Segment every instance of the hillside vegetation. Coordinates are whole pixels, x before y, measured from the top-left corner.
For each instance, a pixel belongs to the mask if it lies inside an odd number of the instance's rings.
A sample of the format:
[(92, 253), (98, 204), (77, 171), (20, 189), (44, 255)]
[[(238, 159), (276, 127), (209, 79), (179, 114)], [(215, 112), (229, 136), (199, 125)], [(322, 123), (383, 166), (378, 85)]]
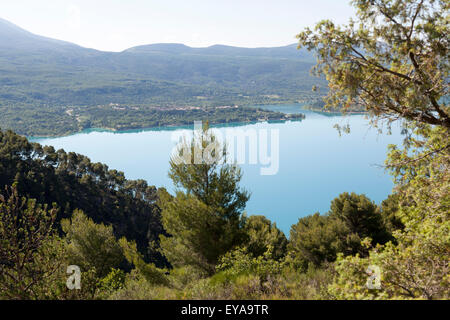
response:
[[(32, 34), (0, 18), (0, 110), (3, 115), (0, 119), (0, 126), (28, 134), (64, 134), (64, 127), (71, 133), (79, 126), (65, 112), (73, 107), (91, 107), (82, 113), (89, 114), (93, 107), (117, 104), (140, 108), (151, 107), (195, 106), (202, 107), (233, 105), (243, 105), (303, 101), (317, 98), (317, 94), (311, 91), (312, 86), (317, 84), (324, 86), (326, 82), (308, 75), (314, 61), (312, 55), (306, 51), (298, 51), (295, 45), (273, 48), (242, 48), (218, 45), (205, 48), (192, 48), (179, 44), (157, 44), (131, 48), (122, 52), (103, 52)], [(106, 124), (110, 128), (115, 127), (114, 122), (122, 117), (119, 111), (110, 110), (109, 117), (115, 120)], [(149, 127), (154, 125), (150, 121), (138, 127)], [(135, 127), (129, 122), (128, 127)]]

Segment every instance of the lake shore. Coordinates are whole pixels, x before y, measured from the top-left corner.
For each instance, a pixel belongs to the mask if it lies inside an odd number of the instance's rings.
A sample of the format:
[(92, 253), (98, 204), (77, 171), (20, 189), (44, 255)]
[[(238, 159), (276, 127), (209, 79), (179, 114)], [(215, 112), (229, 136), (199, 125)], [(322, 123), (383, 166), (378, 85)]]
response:
[[(30, 139), (40, 139), (64, 137), (86, 132), (100, 131), (101, 132), (123, 133), (149, 131), (156, 130), (158, 131), (163, 130), (175, 130), (181, 128), (192, 129), (194, 124), (190, 121), (164, 125), (148, 125), (124, 127), (119, 128), (113, 127), (103, 127), (99, 126), (83, 128), (79, 130), (70, 131), (64, 134), (44, 135), (22, 135)], [(235, 126), (253, 124), (263, 122), (270, 122), (275, 121), (279, 122), (298, 121), (305, 119), (305, 115), (300, 113), (288, 114), (283, 113), (283, 117), (270, 117), (253, 120), (245, 120), (245, 119), (227, 122), (214, 120), (208, 120), (210, 125), (213, 127), (230, 126)], [(245, 107), (248, 108), (255, 108), (253, 107)]]

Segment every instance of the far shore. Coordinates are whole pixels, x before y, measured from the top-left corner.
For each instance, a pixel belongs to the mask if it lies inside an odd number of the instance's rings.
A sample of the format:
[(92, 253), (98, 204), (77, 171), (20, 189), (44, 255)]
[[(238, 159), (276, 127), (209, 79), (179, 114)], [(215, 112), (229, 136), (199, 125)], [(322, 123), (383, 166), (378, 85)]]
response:
[[(175, 130), (182, 129), (191, 129), (195, 126), (192, 124), (173, 124), (173, 125), (141, 127), (125, 129), (107, 128), (108, 127), (103, 128), (99, 127), (93, 128), (85, 128), (81, 130), (67, 133), (62, 135), (51, 135), (29, 136), (24, 136), (28, 139), (32, 140), (47, 139), (67, 137), (73, 135), (94, 132), (108, 132), (120, 134), (123, 133), (127, 133), (149, 131)], [(224, 122), (210, 123), (211, 127), (219, 128), (218, 127), (236, 126), (253, 124), (276, 121), (282, 122), (293, 121), (300, 121), (303, 119), (295, 119), (281, 118), (279, 119), (273, 119), (262, 121), (246, 121)]]

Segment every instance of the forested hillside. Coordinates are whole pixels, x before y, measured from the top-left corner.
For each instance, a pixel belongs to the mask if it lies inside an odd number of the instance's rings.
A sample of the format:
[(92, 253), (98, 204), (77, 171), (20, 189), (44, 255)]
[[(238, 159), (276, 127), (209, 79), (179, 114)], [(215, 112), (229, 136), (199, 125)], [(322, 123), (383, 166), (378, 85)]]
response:
[(155, 205), (157, 188), (148, 185), (146, 181), (141, 180), (135, 181), (125, 179), (124, 174), (116, 170), (110, 169), (105, 165), (100, 163), (93, 163), (85, 156), (73, 153), (67, 153), (62, 150), (55, 150), (51, 147), (44, 147), (38, 144), (28, 142), (26, 138), (20, 136), (10, 131), (0, 132), (0, 183), (3, 192), (7, 191), (3, 188), (16, 182), (18, 192), (24, 196), (34, 199), (39, 203), (48, 205), (57, 204), (58, 210), (56, 219), (57, 227), (61, 219), (70, 217), (75, 209), (80, 209), (97, 223), (113, 225), (116, 237), (124, 236), (131, 240), (135, 240), (140, 251), (144, 254), (146, 258), (160, 265), (164, 265), (164, 261), (159, 254), (147, 250), (149, 241), (157, 241), (159, 236), (163, 231), (160, 219), (160, 209)]
[(256, 108), (232, 106), (210, 107), (168, 107), (164, 108), (154, 107), (135, 107), (114, 104), (112, 105), (59, 108), (51, 107), (42, 107), (33, 109), (18, 106), (4, 110), (0, 120), (0, 124), (20, 134), (28, 136), (54, 136), (70, 134), (86, 129), (99, 128), (117, 131), (121, 130), (144, 129), (159, 127), (192, 126), (195, 121), (208, 121), (213, 124), (251, 123), (275, 120), (280, 121), (305, 119), (303, 114), (290, 115), (278, 112)]
[(45, 105), (91, 105), (116, 103), (162, 105), (183, 104), (237, 103), (242, 104), (260, 102), (270, 96), (275, 100), (276, 94), (282, 100), (292, 100), (307, 99), (315, 95), (311, 91), (312, 84), (324, 84), (308, 74), (314, 60), (312, 55), (306, 51), (298, 51), (295, 45), (276, 48), (241, 48), (218, 45), (206, 48), (193, 48), (176, 44), (159, 44), (132, 48), (119, 53), (98, 51), (80, 47), (76, 45), (34, 35), (4, 20), (0, 20), (0, 105), (25, 104), (32, 106)]

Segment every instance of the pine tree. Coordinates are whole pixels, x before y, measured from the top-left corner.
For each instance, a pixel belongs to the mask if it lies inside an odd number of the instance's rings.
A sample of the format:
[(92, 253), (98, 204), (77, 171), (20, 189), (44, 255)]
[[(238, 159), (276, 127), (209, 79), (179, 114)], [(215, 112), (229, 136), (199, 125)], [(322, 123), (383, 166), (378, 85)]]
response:
[(161, 246), (165, 255), (173, 266), (192, 265), (210, 274), (214, 273), (219, 257), (244, 241), (245, 237), (243, 209), (249, 198), (249, 194), (238, 186), (242, 176), (239, 166), (226, 163), (226, 150), (217, 140), (209, 128), (205, 126), (202, 131), (195, 134), (191, 141), (185, 141), (180, 146), (176, 155), (171, 158), (169, 176), (179, 189), (174, 197), (161, 189), (159, 194), (163, 225), (170, 237), (161, 236)]

